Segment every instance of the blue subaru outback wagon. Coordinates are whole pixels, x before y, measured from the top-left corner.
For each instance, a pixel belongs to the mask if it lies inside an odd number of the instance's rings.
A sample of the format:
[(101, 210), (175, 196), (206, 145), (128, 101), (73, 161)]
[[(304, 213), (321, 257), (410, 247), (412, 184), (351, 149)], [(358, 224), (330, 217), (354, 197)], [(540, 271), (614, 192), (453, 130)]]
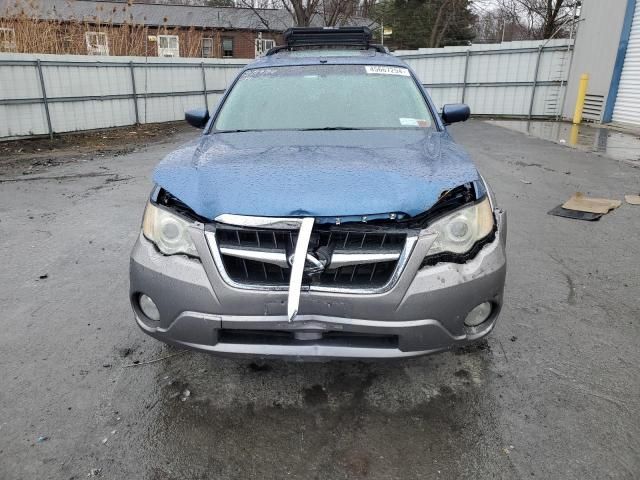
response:
[(299, 359), (392, 358), (414, 356), (463, 346), (488, 334), (493, 329), (504, 298), (506, 215), (496, 205), (488, 186), (465, 151), (450, 137), (445, 125), (469, 118), (469, 108), (464, 105), (445, 105), (440, 114), (410, 68), (383, 47), (371, 43), (371, 33), (367, 28), (295, 29), (285, 32), (285, 42), (240, 71), (211, 115), (205, 109), (186, 112), (187, 122), (205, 130), (199, 138), (168, 155), (154, 171), (154, 187), (144, 214), (142, 230), (130, 258), (130, 298), (138, 326), (151, 336), (168, 343), (218, 354)]

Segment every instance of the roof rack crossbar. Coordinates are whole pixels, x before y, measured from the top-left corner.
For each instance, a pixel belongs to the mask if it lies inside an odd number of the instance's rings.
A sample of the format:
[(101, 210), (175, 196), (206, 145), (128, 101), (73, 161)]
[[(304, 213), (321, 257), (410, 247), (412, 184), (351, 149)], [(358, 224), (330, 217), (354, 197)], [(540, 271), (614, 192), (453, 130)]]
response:
[(285, 41), (285, 45), (277, 46), (269, 50), (266, 54), (268, 56), (283, 50), (289, 50), (299, 47), (313, 47), (317, 48), (333, 46), (344, 47), (361, 47), (365, 49), (373, 48), (380, 53), (387, 53), (388, 51), (385, 47), (375, 44), (371, 44), (372, 35), (371, 30), (367, 27), (322, 27), (318, 28), (314, 27), (294, 27), (286, 30), (283, 35)]

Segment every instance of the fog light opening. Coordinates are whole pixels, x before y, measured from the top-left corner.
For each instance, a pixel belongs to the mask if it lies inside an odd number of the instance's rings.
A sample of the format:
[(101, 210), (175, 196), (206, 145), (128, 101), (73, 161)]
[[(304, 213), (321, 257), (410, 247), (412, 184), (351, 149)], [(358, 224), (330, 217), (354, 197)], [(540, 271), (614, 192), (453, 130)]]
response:
[(154, 321), (160, 321), (160, 314), (158, 309), (155, 303), (148, 295), (142, 294), (139, 298), (139, 305), (141, 310), (144, 314), (146, 316), (150, 319)]
[(488, 319), (491, 314), (492, 310), (491, 303), (487, 302), (483, 302), (471, 310), (467, 315), (465, 319), (464, 324), (468, 327), (477, 327)]

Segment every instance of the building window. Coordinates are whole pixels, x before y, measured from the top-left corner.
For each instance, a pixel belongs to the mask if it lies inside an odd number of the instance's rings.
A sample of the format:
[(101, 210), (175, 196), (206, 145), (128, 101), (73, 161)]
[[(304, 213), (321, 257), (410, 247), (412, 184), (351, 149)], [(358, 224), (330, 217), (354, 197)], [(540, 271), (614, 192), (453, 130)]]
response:
[(0, 51), (9, 52), (15, 52), (16, 50), (15, 32), (13, 28), (0, 28)]
[(203, 58), (209, 58), (213, 56), (213, 38), (202, 38), (202, 52), (201, 54)]
[(263, 39), (260, 35), (255, 41), (255, 58), (265, 55), (269, 49), (275, 47), (275, 41), (271, 39)]
[(179, 37), (176, 35), (157, 35), (158, 47), (158, 57), (180, 57), (179, 48)]
[(90, 55), (109, 55), (108, 38), (106, 33), (102, 32), (85, 32), (85, 38), (87, 49), (87, 53)]
[(227, 37), (228, 38), (223, 38), (222, 41), (223, 57), (233, 57), (233, 38), (229, 38)]

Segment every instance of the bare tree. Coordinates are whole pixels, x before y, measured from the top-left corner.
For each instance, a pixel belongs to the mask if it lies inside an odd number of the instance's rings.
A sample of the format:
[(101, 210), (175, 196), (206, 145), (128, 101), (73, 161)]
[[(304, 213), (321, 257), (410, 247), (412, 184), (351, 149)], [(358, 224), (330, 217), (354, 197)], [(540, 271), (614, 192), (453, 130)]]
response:
[[(303, 27), (315, 24), (326, 26), (335, 26), (344, 24), (358, 12), (358, 0), (237, 0), (237, 5), (243, 7), (252, 9), (262, 24), (268, 29), (276, 28), (265, 9), (270, 8), (277, 8), (286, 10), (291, 16), (293, 25)], [(376, 0), (366, 0), (373, 4)]]
[(281, 17), (276, 15), (271, 14), (272, 9), (277, 8), (283, 8), (276, 3), (282, 0), (254, 0), (236, 0), (236, 5), (239, 7), (251, 9), (256, 18), (254, 28), (263, 28), (267, 30), (276, 30), (281, 31), (291, 26), (287, 23), (284, 23)]
[(475, 31), (476, 35), (475, 42), (481, 42), (498, 43), (504, 41), (525, 40), (534, 38), (534, 34), (532, 30), (532, 26), (528, 18), (521, 13), (519, 4), (512, 0), (475, 0), (473, 4), (473, 10), (475, 17)]
[(560, 29), (572, 19), (573, 13), (577, 3), (577, 0), (516, 0), (529, 15), (537, 20), (539, 35), (542, 38), (551, 38)]
[(357, 15), (364, 18), (370, 18), (372, 15), (376, 4), (380, 2), (377, 0), (360, 0), (357, 4)]
[(319, 0), (281, 0), (282, 7), (288, 11), (294, 19), (296, 26), (305, 27), (311, 25), (311, 21), (316, 13), (318, 12), (321, 1)]
[[(476, 31), (479, 38), (484, 39), (498, 41), (504, 38), (509, 40), (544, 39), (565, 35), (569, 29), (579, 0), (475, 0), (474, 5), (476, 16)], [(497, 31), (500, 25), (500, 32)]]
[(573, 13), (578, 3), (578, 0), (500, 0), (500, 8), (520, 17), (526, 19), (530, 33), (532, 38), (550, 38), (562, 32), (560, 31), (573, 20)]
[(346, 23), (349, 19), (355, 15), (358, 7), (356, 0), (322, 0), (322, 9), (324, 26), (337, 26)]
[(468, 42), (475, 36), (472, 28), (475, 15), (471, 8), (472, 4), (470, 0), (441, 0), (426, 3), (429, 8), (435, 9), (436, 13), (433, 21), (428, 39), (428, 47), (435, 48), (445, 45), (445, 39), (448, 44), (455, 44), (455, 42)]
[(461, 11), (467, 9), (469, 4), (468, 0), (443, 0), (439, 6), (435, 20), (433, 25), (428, 43), (428, 47), (437, 47), (441, 45), (443, 37), (451, 26), (459, 17)]

